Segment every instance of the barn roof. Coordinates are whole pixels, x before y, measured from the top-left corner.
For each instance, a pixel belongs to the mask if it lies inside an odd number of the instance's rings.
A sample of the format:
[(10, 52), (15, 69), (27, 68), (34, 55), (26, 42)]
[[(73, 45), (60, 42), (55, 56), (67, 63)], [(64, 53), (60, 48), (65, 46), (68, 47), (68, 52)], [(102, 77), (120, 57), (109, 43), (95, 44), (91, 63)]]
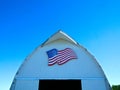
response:
[[(70, 78), (79, 79), (77, 78), (84, 79), (97, 79), (95, 78), (102, 80), (106, 80), (108, 82), (106, 77), (101, 67), (98, 63), (94, 56), (89, 53), (85, 48), (75, 41), (69, 36), (60, 30), (49, 38), (41, 45), (36, 48), (24, 61), (17, 72), (14, 78), (14, 80), (12, 84), (11, 88), (15, 88), (14, 87), (16, 80), (24, 79), (22, 80), (29, 79), (35, 80), (42, 79), (51, 79), (49, 78), (56, 79), (61, 79), (59, 78), (65, 79)], [(53, 48), (62, 49), (67, 47), (65, 46), (69, 47), (73, 48), (76, 53), (78, 56), (78, 57), (74, 63), (71, 62), (71, 63), (64, 65), (60, 67), (59, 68), (57, 64), (55, 67), (50, 67), (47, 65), (48, 61), (48, 60), (47, 56), (46, 51), (51, 50), (49, 49)], [(66, 46), (63, 44), (67, 44)], [(51, 74), (54, 73), (56, 74)], [(64, 70), (64, 74), (63, 72)], [(73, 67), (74, 66), (76, 67)], [(54, 72), (55, 71), (57, 72)]]

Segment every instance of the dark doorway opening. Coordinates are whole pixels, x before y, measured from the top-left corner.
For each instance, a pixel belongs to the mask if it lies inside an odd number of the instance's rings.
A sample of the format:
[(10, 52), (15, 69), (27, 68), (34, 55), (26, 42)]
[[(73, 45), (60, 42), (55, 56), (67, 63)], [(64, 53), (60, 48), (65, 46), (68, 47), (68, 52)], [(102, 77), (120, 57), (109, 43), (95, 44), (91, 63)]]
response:
[(81, 84), (81, 80), (39, 80), (39, 90), (82, 90)]

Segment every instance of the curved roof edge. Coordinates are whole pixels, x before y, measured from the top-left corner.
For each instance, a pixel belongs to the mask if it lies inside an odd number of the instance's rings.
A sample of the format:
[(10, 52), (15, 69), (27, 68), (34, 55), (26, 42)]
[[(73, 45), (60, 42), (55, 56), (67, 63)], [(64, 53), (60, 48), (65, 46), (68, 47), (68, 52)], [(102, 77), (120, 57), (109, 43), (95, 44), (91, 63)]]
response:
[[(89, 55), (92, 59), (93, 57), (93, 59), (95, 62), (99, 67), (99, 68), (103, 73), (105, 77), (106, 77), (106, 76), (101, 66), (97, 61), (95, 57), (85, 48), (81, 45), (75, 41), (69, 36), (60, 30), (54, 34), (49, 38), (42, 44), (40, 45), (32, 51), (33, 52), (29, 54), (22, 63), (15, 75), (16, 78), (16, 74), (17, 76), (19, 72), (21, 69), (23, 65), (24, 67), (24, 65), (29, 59), (29, 58), (33, 57), (32, 56), (38, 49), (43, 47), (43, 46), (48, 44), (59, 39), (63, 39), (72, 43), (78, 46), (79, 47), (81, 47), (87, 55)], [(58, 34), (58, 38), (57, 36)], [(55, 39), (54, 40), (54, 38), (55, 38)]]
[[(54, 34), (49, 38), (42, 44), (40, 45), (32, 51), (33, 52), (29, 54), (22, 63), (18, 70), (19, 71), (17, 71), (15, 76), (18, 74), (22, 67), (23, 65), (24, 67), (24, 64), (28, 61), (30, 57), (32, 57), (33, 54), (40, 48), (41, 48), (46, 45), (54, 41), (61, 39), (68, 41), (78, 46), (79, 47), (80, 47), (84, 50), (86, 54), (90, 56), (92, 59), (93, 57), (93, 59), (95, 62), (99, 67), (99, 68), (103, 73), (105, 77), (106, 77), (106, 76), (102, 68), (98, 62), (97, 61), (95, 57), (84, 47), (75, 41), (69, 36), (60, 30)], [(57, 35), (58, 35), (58, 36), (57, 37)], [(54, 38), (55, 38), (55, 39), (54, 40)]]

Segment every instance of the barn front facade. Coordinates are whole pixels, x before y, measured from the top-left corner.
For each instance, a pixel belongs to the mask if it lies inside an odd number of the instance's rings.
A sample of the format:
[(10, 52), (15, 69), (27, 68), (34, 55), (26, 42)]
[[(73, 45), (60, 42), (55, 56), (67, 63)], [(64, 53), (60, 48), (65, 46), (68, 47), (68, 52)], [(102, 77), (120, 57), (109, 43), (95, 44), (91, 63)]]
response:
[(102, 69), (96, 60), (85, 48), (80, 45), (70, 37), (68, 35), (61, 31), (59, 31), (52, 36), (46, 41), (32, 52), (24, 61), (17, 72), (12, 83), (10, 90), (59, 90), (57, 89), (66, 90), (111, 90), (111, 88), (107, 79)]

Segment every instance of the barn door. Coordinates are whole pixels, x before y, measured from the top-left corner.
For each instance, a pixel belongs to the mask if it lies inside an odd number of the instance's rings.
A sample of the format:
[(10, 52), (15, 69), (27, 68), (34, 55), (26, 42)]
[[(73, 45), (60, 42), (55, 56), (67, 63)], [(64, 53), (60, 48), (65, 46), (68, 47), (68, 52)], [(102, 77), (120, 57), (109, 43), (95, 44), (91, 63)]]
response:
[(81, 84), (81, 80), (39, 80), (39, 90), (82, 90)]

